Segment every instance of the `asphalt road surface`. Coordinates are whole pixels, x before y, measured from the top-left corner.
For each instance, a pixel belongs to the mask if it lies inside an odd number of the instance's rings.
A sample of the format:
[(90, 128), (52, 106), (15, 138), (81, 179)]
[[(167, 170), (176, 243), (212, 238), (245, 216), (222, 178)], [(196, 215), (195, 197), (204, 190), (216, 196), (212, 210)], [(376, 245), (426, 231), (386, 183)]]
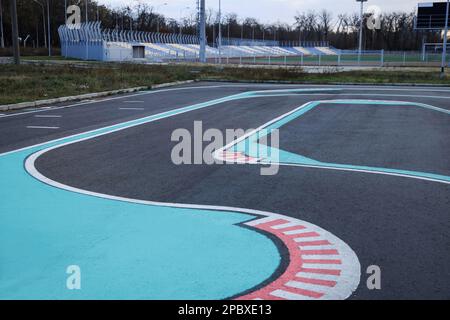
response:
[[(30, 249), (39, 256), (50, 256), (56, 265), (64, 248), (55, 248), (50, 242), (56, 238), (46, 239), (47, 233), (60, 232), (52, 228), (52, 221), (59, 211), (58, 206), (78, 208), (77, 198), (68, 199), (80, 189), (95, 196), (99, 194), (129, 199), (171, 204), (233, 207), (275, 213), (323, 228), (348, 246), (357, 258), (361, 274), (352, 293), (341, 298), (360, 299), (450, 299), (450, 89), (410, 87), (313, 86), (198, 83), (198, 84), (83, 103), (79, 105), (63, 105), (45, 109), (22, 111), (0, 115), (0, 157), (14, 156), (17, 149), (39, 144), (28, 154), (5, 163), (1, 174), (18, 185), (0, 187), (21, 190), (13, 203), (0, 205), (2, 229), (33, 233), (39, 244), (29, 248), (20, 241), (8, 239), (0, 251), (0, 267), (11, 268), (28, 261), (23, 252)], [(256, 128), (313, 101), (321, 101), (314, 108), (279, 125), (280, 149), (290, 154), (318, 161), (320, 165), (296, 165), (288, 161), (281, 165), (276, 176), (260, 175), (261, 164), (175, 165), (170, 157), (176, 142), (170, 140), (175, 129), (186, 129), (194, 135), (194, 121), (202, 121), (203, 131), (214, 128), (219, 130)], [(186, 283), (192, 291), (188, 298), (223, 298), (243, 296), (277, 281), (295, 259), (287, 253), (286, 248), (275, 236), (260, 231), (259, 236), (274, 243), (274, 253), (261, 256), (261, 269), (251, 284), (236, 276), (236, 287), (209, 294), (209, 286), (222, 287), (222, 282), (209, 278), (200, 284)], [(189, 106), (197, 107), (149, 121), (59, 145), (49, 141), (134, 121)], [(11, 281), (0, 275), (0, 292), (11, 292), (3, 297), (27, 297), (24, 283), (32, 273), (24, 273)], [(265, 251), (263, 242), (240, 249), (240, 236), (231, 234), (219, 240), (221, 244), (229, 241), (238, 250), (251, 250), (254, 265), (258, 265), (258, 252)], [(368, 290), (366, 269), (373, 264), (381, 268), (381, 290)], [(32, 201), (16, 212), (20, 196), (35, 198), (37, 185), (44, 185), (42, 204), (35, 208)], [(24, 186), (7, 166), (19, 163), (24, 171), (38, 179)], [(41, 210), (47, 211), (43, 220), (48, 228), (34, 234), (39, 223), (27, 225), (27, 214), (39, 215)], [(82, 237), (89, 237), (97, 231), (83, 229), (79, 237), (60, 246), (82, 251)], [(121, 286), (132, 298), (135, 280), (126, 278), (130, 271), (118, 265), (123, 278)], [(124, 240), (138, 222), (130, 218), (121, 239), (129, 245), (123, 249), (132, 255), (135, 243)], [(186, 264), (202, 265), (214, 256), (204, 256), (194, 248)], [(67, 200), (53, 202), (51, 192), (59, 187), (66, 190)], [(45, 298), (48, 282), (42, 281), (30, 297)], [(157, 277), (171, 278), (170, 274), (148, 272), (140, 277), (152, 282)], [(115, 219), (112, 213), (102, 218), (107, 225), (102, 232), (106, 243), (110, 237), (107, 221)], [(205, 223), (189, 231), (199, 236), (209, 227)], [(23, 164), (33, 152), (44, 151), (33, 159), (32, 168)], [(169, 264), (172, 255), (156, 260), (152, 264)], [(86, 262), (101, 264), (105, 256), (97, 255)], [(151, 241), (166, 245), (157, 231)], [(43, 275), (48, 269), (44, 262), (35, 266)], [(229, 256), (230, 268), (238, 262), (239, 256)], [(101, 288), (92, 293), (92, 297), (106, 297)], [(130, 259), (130, 264), (146, 264), (137, 258)], [(312, 286), (304, 297), (315, 297)], [(319, 279), (310, 285), (328, 286)], [(213, 216), (207, 220), (210, 226), (216, 223)], [(179, 298), (167, 292), (164, 298)], [(49, 289), (55, 296), (61, 291)], [(119, 224), (113, 231), (121, 233)], [(120, 202), (111, 200), (110, 207)], [(96, 240), (86, 246), (96, 246)], [(8, 190), (1, 190), (7, 198)], [(227, 281), (235, 281), (231, 274)], [(138, 297), (157, 298), (143, 295)]]

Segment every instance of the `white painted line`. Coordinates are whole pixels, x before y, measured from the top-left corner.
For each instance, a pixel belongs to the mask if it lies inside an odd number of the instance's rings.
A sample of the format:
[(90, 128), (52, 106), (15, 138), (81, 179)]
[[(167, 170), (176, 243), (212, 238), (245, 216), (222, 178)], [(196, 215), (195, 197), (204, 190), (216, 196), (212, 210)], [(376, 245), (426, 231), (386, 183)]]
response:
[(340, 277), (335, 275), (320, 274), (308, 273), (304, 272), (300, 272), (296, 274), (297, 277), (301, 277), (310, 279), (329, 280), (333, 280), (335, 281)]
[(63, 116), (59, 115), (36, 115), (33, 117), (40, 118), (60, 118)]
[[(372, 174), (376, 174), (399, 177), (421, 180), (446, 184), (450, 184), (450, 181), (443, 180), (412, 175), (399, 173), (381, 171), (350, 168), (334, 167), (323, 164), (315, 165), (283, 163), (278, 163), (267, 161), (261, 161), (256, 164), (263, 165), (273, 165), (297, 167), (311, 168), (329, 170), (351, 172), (356, 172)], [(221, 154), (235, 145), (253, 135), (272, 124), (280, 120), (313, 103), (325, 104), (326, 103), (337, 103), (348, 102), (348, 99), (337, 99), (333, 100), (320, 100), (307, 102), (301, 106), (282, 115), (262, 125), (256, 129), (240, 137), (213, 153), (213, 158), (220, 159), (220, 154)], [(407, 105), (426, 108), (444, 113), (450, 114), (450, 110), (445, 109), (433, 106), (428, 104), (408, 101), (401, 101), (387, 100), (383, 101), (379, 100), (364, 100), (381, 103)], [(415, 95), (410, 95), (407, 97), (411, 97)], [(354, 103), (357, 104), (358, 100)]]
[[(307, 268), (316, 269), (320, 269), (324, 267), (324, 265), (329, 266), (333, 268), (339, 267), (340, 263), (329, 263), (325, 264), (319, 263), (303, 263), (302, 267)], [(333, 260), (335, 260), (334, 258)]]
[(19, 112), (2, 116), (2, 118), (29, 114), (32, 113), (42, 112), (49, 111), (49, 109), (54, 110), (69, 108), (80, 106), (88, 104), (92, 104), (116, 100), (126, 99), (132, 97), (147, 95), (151, 95), (161, 93), (177, 91), (181, 91), (196, 90), (216, 88), (225, 88), (229, 87), (232, 88), (236, 87), (240, 88), (243, 87), (262, 86), (266, 86), (263, 84), (259, 85), (225, 85), (203, 86), (193, 86), (189, 87), (173, 88), (154, 90), (150, 90), (137, 93), (114, 97), (108, 98), (103, 98), (93, 101), (83, 101), (79, 103), (57, 107), (41, 107), (30, 109), (32, 111), (24, 112)]
[[(329, 245), (305, 245), (297, 246), (301, 249), (308, 250), (330, 250), (335, 249), (335, 246), (331, 244)], [(309, 237), (308, 239), (310, 239)]]
[(289, 292), (282, 290), (276, 290), (270, 293), (273, 296), (284, 299), (289, 300), (317, 300), (317, 299), (306, 296), (301, 295)]
[(300, 229), (288, 231), (282, 232), (286, 235), (295, 235), (300, 234), (305, 232), (305, 229), (303, 228)]
[(119, 110), (146, 110), (143, 108), (119, 108)]
[(60, 129), (60, 127), (56, 127), (42, 126), (28, 126), (25, 128), (32, 129), (54, 129), (52, 130)]
[(450, 181), (443, 180), (424, 177), (405, 174), (397, 173), (393, 173), (381, 171), (349, 168), (331, 167), (324, 165), (308, 165), (298, 164), (278, 163), (264, 162), (260, 162), (259, 165), (275, 165), (284, 166), (299, 167), (317, 169), (330, 170), (337, 171), (354, 172), (370, 174), (376, 174), (390, 176), (407, 178), (426, 181), (433, 182), (450, 185)]
[(318, 254), (320, 255), (314, 254), (302, 254), (301, 252), (301, 255), (303, 259), (314, 260), (334, 260), (339, 259), (340, 254), (326, 255)]
[[(192, 204), (168, 203), (133, 199), (103, 194), (81, 189), (63, 184), (44, 176), (36, 169), (35, 164), (36, 159), (46, 152), (83, 141), (93, 139), (97, 137), (128, 129), (137, 126), (178, 115), (190, 111), (181, 111), (156, 119), (152, 119), (139, 123), (132, 122), (129, 124), (120, 128), (113, 128), (114, 125), (102, 129), (111, 128), (111, 131), (96, 133), (91, 136), (85, 137), (81, 134), (73, 135), (73, 137), (79, 137), (78, 139), (51, 146), (38, 151), (30, 155), (25, 162), (25, 168), (28, 173), (39, 180), (54, 187), (69, 191), (98, 197), (102, 198), (126, 202), (167, 207), (184, 208), (247, 213), (255, 216), (271, 218), (266, 220), (281, 219), (288, 222), (278, 226), (303, 226), (309, 230), (314, 231), (320, 234), (322, 239), (328, 239), (328, 241), (335, 244), (337, 249), (341, 254), (342, 265), (339, 266), (342, 271), (342, 277), (346, 281), (339, 282), (333, 290), (329, 290), (323, 298), (328, 299), (345, 299), (356, 289), (360, 280), (361, 271), (359, 262), (355, 253), (340, 239), (323, 229), (317, 226), (301, 220), (274, 213), (246, 208), (241, 208), (221, 206)], [(10, 154), (17, 151), (7, 152), (2, 155)], [(48, 142), (40, 144), (43, 145), (48, 144)], [(304, 296), (298, 296), (304, 299)], [(90, 131), (93, 132), (100, 129)], [(54, 141), (62, 140), (62, 138)], [(31, 148), (27, 146), (25, 149)]]
[(319, 235), (318, 236), (314, 236), (302, 237), (294, 239), (295, 242), (313, 241), (325, 240)]
[[(230, 85), (225, 85), (197, 86), (177, 88), (163, 89), (152, 91), (146, 91), (119, 97), (106, 98), (93, 101), (83, 101), (83, 102), (70, 105), (51, 108), (54, 110), (74, 107), (82, 105), (129, 98), (130, 97), (160, 93), (173, 91), (194, 90), (222, 88), (263, 87), (293, 87), (285, 90), (292, 90), (295, 86), (296, 88), (313, 87), (319, 89), (329, 89), (338, 88), (352, 90), (358, 90), (365, 91), (369, 90), (378, 91), (410, 91), (412, 90), (416, 92), (441, 92), (450, 93), (450, 89), (443, 87), (428, 88), (420, 87), (407, 87), (385, 86), (380, 87), (367, 85), (368, 86), (338, 85), (319, 85), (285, 84), (245, 84)], [(4, 115), (0, 115), (0, 117), (10, 117), (32, 113), (49, 111), (49, 109), (39, 108), (26, 112), (22, 112)], [(407, 97), (413, 97), (422, 98), (426, 97), (431, 98), (450, 99), (450, 97), (431, 96), (407, 95)], [(261, 90), (261, 92), (267, 92), (270, 90)], [(361, 95), (371, 95), (369, 94), (358, 94)], [(406, 95), (398, 95), (402, 97)]]
[(269, 216), (270, 217), (263, 218), (252, 221), (245, 223), (250, 226), (255, 226), (266, 223), (277, 220), (277, 218)]

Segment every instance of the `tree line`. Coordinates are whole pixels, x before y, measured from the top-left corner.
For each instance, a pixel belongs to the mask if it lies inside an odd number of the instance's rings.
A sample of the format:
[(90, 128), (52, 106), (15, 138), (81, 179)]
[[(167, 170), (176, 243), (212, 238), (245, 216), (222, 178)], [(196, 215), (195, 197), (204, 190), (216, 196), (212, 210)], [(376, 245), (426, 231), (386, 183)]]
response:
[[(281, 45), (296, 45), (301, 42), (310, 41), (329, 41), (330, 45), (342, 49), (353, 49), (357, 47), (360, 18), (358, 14), (343, 13), (335, 16), (327, 10), (300, 12), (295, 15), (295, 24), (289, 24), (280, 22), (265, 24), (252, 17), (242, 18), (234, 13), (230, 13), (222, 15), (222, 39), (235, 38), (278, 41)], [(113, 8), (99, 4), (94, 0), (88, 0), (88, 21), (101, 21), (103, 28), (146, 31), (152, 32), (197, 34), (197, 12), (185, 12), (185, 16), (180, 20), (167, 17), (157, 12), (154, 6), (143, 3), (138, 3), (133, 6), (124, 6), (120, 8)], [(369, 30), (365, 23), (363, 28), (364, 40), (364, 49), (369, 50), (420, 50), (423, 41), (430, 42), (440, 42), (440, 34), (435, 32), (424, 32), (414, 30), (414, 12), (392, 12), (381, 15), (381, 30)], [(19, 33), (22, 43), (27, 39), (26, 46), (42, 47), (47, 44), (47, 1), (49, 6), (51, 46), (59, 46), (57, 29), (60, 25), (65, 23), (65, 0), (59, 0), (17, 0), (17, 6), (19, 26)], [(3, 28), (3, 40), (5, 46), (11, 46), (11, 29), (10, 0), (0, 0), (0, 16)], [(219, 15), (214, 9), (208, 9), (206, 15), (206, 30), (209, 45), (215, 45), (219, 32)], [(82, 20), (85, 19), (85, 1), (80, 1), (79, 5), (82, 12)], [(68, 5), (79, 1), (67, 0)]]

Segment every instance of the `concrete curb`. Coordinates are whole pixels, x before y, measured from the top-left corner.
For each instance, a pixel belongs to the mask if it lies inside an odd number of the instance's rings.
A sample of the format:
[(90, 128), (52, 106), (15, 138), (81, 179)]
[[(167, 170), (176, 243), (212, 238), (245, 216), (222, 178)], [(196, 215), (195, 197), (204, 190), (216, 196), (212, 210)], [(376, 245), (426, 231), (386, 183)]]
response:
[(339, 85), (346, 86), (344, 85), (363, 86), (378, 86), (383, 87), (394, 86), (417, 87), (423, 87), (440, 88), (438, 87), (450, 88), (450, 84), (438, 84), (416, 83), (376, 83), (344, 82), (322, 82), (300, 81), (287, 81), (265, 80), (229, 80), (217, 79), (203, 78), (195, 81), (211, 82), (232, 83), (271, 84), (281, 84), (312, 85)]
[(73, 96), (69, 96), (50, 99), (34, 101), (30, 102), (25, 102), (13, 104), (4, 105), (0, 105), (0, 111), (6, 111), (17, 110), (27, 108), (33, 108), (45, 105), (67, 102), (72, 101), (91, 99), (101, 97), (120, 94), (129, 93), (146, 90), (151, 90), (192, 83), (195, 81), (193, 80), (189, 80), (185, 81), (180, 81), (149, 86), (136, 87), (132, 88), (114, 90), (95, 93), (91, 93)]

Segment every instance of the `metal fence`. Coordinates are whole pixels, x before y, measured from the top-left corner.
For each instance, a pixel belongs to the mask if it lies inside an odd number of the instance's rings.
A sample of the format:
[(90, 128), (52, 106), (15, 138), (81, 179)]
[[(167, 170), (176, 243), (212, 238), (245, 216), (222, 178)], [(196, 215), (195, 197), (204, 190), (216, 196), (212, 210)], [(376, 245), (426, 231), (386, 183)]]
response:
[[(224, 64), (257, 65), (288, 66), (327, 66), (344, 67), (348, 66), (375, 67), (439, 67), (441, 62), (441, 54), (428, 53), (424, 54), (418, 51), (412, 52), (389, 52), (381, 50), (382, 51), (364, 51), (360, 54), (356, 51), (342, 51), (332, 55), (323, 54), (309, 55), (280, 55), (254, 56), (250, 57), (246, 55), (235, 57), (224, 56), (220, 59), (216, 56), (207, 60), (211, 63), (219, 63), (219, 59)], [(447, 57), (447, 63), (450, 63), (450, 53)]]

